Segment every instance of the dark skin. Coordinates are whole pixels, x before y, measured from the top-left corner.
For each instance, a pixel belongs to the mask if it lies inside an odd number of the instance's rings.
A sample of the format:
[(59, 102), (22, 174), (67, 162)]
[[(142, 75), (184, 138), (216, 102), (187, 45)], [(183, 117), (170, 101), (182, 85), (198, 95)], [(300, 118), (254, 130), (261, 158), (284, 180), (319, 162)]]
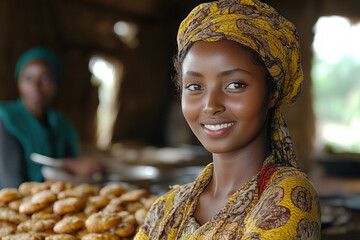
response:
[(231, 196), (255, 175), (259, 172), (268, 153), (266, 148), (267, 120), (269, 111), (275, 104), (278, 97), (278, 91), (269, 93), (265, 80), (266, 72), (264, 68), (255, 62), (251, 53), (240, 45), (230, 41), (223, 40), (215, 42), (196, 42), (190, 49), (184, 59), (182, 66), (182, 107), (183, 113), (191, 129), (206, 149), (213, 154), (214, 169), (213, 178), (201, 195), (195, 213), (195, 218), (201, 225), (207, 222), (225, 206)]
[[(23, 101), (25, 108), (37, 118), (44, 126), (48, 127), (47, 119), (44, 117), (46, 110), (56, 95), (57, 89), (57, 84), (52, 69), (45, 61), (36, 59), (29, 62), (23, 67), (18, 80), (18, 87), (19, 93)], [(95, 173), (104, 171), (104, 166), (93, 158), (87, 157), (82, 157), (78, 159), (74, 158), (67, 158), (63, 159), (64, 165), (64, 169), (77, 175), (84, 176), (90, 176)]]

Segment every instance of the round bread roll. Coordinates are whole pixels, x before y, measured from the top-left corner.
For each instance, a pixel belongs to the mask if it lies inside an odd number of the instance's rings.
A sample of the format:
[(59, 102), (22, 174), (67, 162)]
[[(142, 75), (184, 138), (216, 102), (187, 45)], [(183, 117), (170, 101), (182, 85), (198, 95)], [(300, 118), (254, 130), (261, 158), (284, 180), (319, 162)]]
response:
[(55, 225), (56, 221), (52, 219), (44, 220), (31, 219), (21, 223), (17, 226), (17, 230), (21, 232), (43, 232), (47, 230), (52, 230)]
[(111, 198), (120, 196), (122, 194), (126, 191), (125, 190), (120, 184), (112, 184), (105, 186), (101, 189), (99, 194), (102, 196), (107, 196)]
[(73, 188), (67, 189), (63, 191), (58, 193), (58, 199), (62, 199), (70, 197), (77, 197), (86, 198), (92, 195), (95, 195), (97, 191), (94, 187), (89, 184), (84, 184), (86, 183), (82, 184), (81, 184)]
[(41, 184), (38, 182), (25, 182), (21, 184), (18, 189), (23, 195), (28, 195), (32, 194), (32, 189), (37, 187), (37, 186)]
[(36, 212), (40, 210), (45, 208), (48, 204), (45, 202), (35, 202), (28, 201), (21, 203), (21, 205), (19, 207), (19, 213), (24, 214), (31, 214)]
[(1, 240), (43, 240), (43, 238), (40, 234), (36, 233), (15, 233), (17, 234), (13, 234), (6, 236), (2, 237)]
[(62, 199), (55, 202), (53, 206), (53, 211), (55, 214), (62, 215), (68, 213), (72, 213), (79, 212), (83, 210), (85, 205), (85, 201), (81, 198), (74, 197), (70, 197), (68, 198)]
[(110, 200), (105, 196), (97, 195), (99, 196), (93, 196), (89, 197), (89, 198), (87, 202), (87, 206), (93, 206), (98, 209), (103, 208), (107, 205), (109, 204)]
[(50, 235), (46, 237), (45, 236), (45, 240), (78, 240), (78, 238), (72, 235), (68, 234), (56, 234), (54, 235)]
[(135, 217), (135, 216), (130, 214), (130, 215), (122, 219), (122, 222), (127, 223), (133, 225), (135, 225), (137, 222), (136, 218)]
[(0, 191), (0, 201), (5, 202), (7, 203), (12, 201), (23, 197), (23, 196), (19, 191), (18, 189), (14, 188), (5, 188), (1, 190)]
[(69, 233), (74, 232), (84, 227), (85, 223), (84, 224), (84, 219), (79, 217), (73, 216), (69, 217), (67, 217), (62, 219), (61, 221), (57, 222), (55, 226), (54, 227), (54, 232), (63, 234), (64, 233)]
[(87, 220), (86, 219), (85, 225), (88, 232), (93, 233), (99, 233), (104, 232), (108, 230), (117, 226), (121, 221), (122, 220), (120, 215), (116, 213), (111, 213), (100, 212), (92, 214)]
[(28, 216), (24, 214), (20, 214), (16, 211), (12, 209), (8, 208), (0, 208), (0, 220), (7, 221), (13, 223), (18, 224), (25, 221), (29, 219), (29, 217)]
[(8, 223), (10, 222), (0, 220), (0, 240), (1, 238), (1, 237), (9, 235), (15, 233), (17, 228), (16, 224)]
[(112, 204), (111, 203), (107, 205), (103, 210), (103, 212), (112, 213), (116, 213), (121, 212), (125, 210), (123, 206), (114, 204)]
[(156, 200), (159, 197), (154, 195), (148, 197), (146, 198), (141, 199), (143, 200), (142, 203), (143, 203), (146, 210), (149, 210), (150, 208)]
[(134, 215), (136, 220), (139, 225), (142, 225), (144, 223), (146, 215), (147, 215), (147, 210), (143, 208), (141, 208), (137, 210)]
[(50, 190), (53, 192), (58, 193), (64, 191), (64, 190), (73, 188), (73, 185), (71, 183), (67, 183), (60, 181), (56, 182), (55, 181), (52, 185), (51, 183)]
[(18, 200), (14, 200), (8, 203), (8, 207), (16, 211), (19, 211), (19, 208), (23, 201), (21, 200), (23, 199), (16, 199)]
[(43, 202), (47, 203), (51, 203), (57, 200), (57, 195), (56, 193), (51, 191), (52, 190), (45, 190), (40, 192), (39, 192), (33, 195), (31, 201), (34, 202), (38, 202), (42, 203)]
[(84, 236), (88, 234), (89, 234), (89, 233), (86, 228), (84, 228), (82, 229), (77, 232), (76, 232), (75, 236), (79, 239), (80, 239)]
[(122, 223), (114, 230), (115, 234), (121, 237), (127, 237), (134, 234), (135, 232), (135, 227), (133, 225), (126, 223)]
[(51, 219), (57, 222), (57, 221), (61, 220), (60, 216), (53, 213), (49, 213), (43, 212), (39, 211), (41, 212), (37, 212), (31, 215), (31, 219), (40, 220), (51, 220)]
[(80, 239), (83, 240), (120, 240), (120, 239), (117, 235), (109, 233), (90, 233), (85, 235)]
[(126, 211), (128, 211), (130, 213), (134, 213), (139, 209), (140, 209), (144, 207), (142, 203), (138, 202), (130, 202), (126, 204)]
[(50, 189), (50, 187), (52, 183), (53, 182), (46, 181), (48, 182), (39, 182), (32, 187), (31, 190), (31, 194), (35, 194), (42, 191)]

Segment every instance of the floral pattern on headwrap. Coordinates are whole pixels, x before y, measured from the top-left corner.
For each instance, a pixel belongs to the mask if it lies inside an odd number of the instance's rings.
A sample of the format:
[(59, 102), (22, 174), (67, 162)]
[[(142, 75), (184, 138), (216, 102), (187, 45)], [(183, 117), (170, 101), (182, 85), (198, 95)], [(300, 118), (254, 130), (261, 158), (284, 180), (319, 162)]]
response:
[(265, 161), (264, 164), (279, 163), (283, 165), (297, 167), (297, 163), (293, 146), (286, 124), (280, 109), (280, 104), (290, 104), (295, 102), (301, 91), (303, 75), (300, 60), (300, 50), (298, 33), (294, 25), (282, 16), (273, 8), (268, 5), (257, 0), (221, 0), (219, 1), (201, 4), (192, 10), (188, 16), (184, 19), (180, 26), (177, 38), (179, 55), (186, 51), (191, 44), (197, 41), (208, 41), (229, 40), (237, 42), (254, 50), (260, 55), (267, 69), (275, 81), (279, 95), (279, 99), (275, 108), (273, 118), (271, 121), (271, 131), (272, 156)]

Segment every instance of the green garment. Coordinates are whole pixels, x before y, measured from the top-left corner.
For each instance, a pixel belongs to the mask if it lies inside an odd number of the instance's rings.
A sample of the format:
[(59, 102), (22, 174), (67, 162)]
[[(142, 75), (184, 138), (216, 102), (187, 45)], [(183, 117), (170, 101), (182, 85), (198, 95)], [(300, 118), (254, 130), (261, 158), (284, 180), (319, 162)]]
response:
[(30, 181), (42, 181), (41, 165), (35, 163), (30, 160), (31, 153), (37, 153), (56, 158), (70, 157), (74, 157), (78, 156), (78, 138), (76, 130), (66, 118), (61, 114), (51, 109), (48, 109), (46, 115), (49, 127), (43, 125), (25, 108), (21, 99), (19, 100), (0, 104), (0, 118), (6, 131), (13, 136), (19, 141), (23, 148), (25, 156), (26, 166), (28, 177)]

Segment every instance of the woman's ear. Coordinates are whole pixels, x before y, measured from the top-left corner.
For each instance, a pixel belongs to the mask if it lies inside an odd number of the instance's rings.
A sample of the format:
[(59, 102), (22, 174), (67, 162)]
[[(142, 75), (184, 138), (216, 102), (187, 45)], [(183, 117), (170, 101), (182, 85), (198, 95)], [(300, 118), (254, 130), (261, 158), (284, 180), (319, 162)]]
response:
[(272, 92), (270, 95), (268, 107), (269, 109), (275, 106), (279, 97), (279, 93), (276, 89), (276, 91)]

